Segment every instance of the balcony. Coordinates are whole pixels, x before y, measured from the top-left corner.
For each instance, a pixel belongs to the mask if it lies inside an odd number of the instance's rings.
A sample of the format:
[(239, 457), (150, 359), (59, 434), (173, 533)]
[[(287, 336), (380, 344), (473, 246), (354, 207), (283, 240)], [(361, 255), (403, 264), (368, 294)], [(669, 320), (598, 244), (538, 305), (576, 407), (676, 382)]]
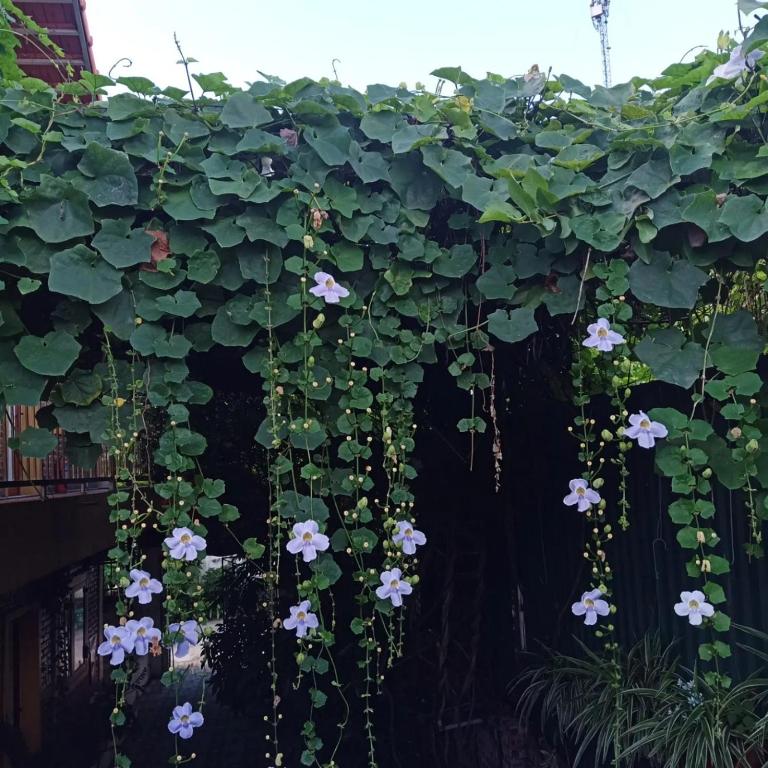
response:
[(83, 469), (72, 464), (65, 454), (65, 435), (58, 432), (58, 446), (44, 459), (26, 458), (9, 448), (8, 439), (20, 434), (27, 427), (36, 426), (36, 413), (44, 404), (34, 406), (7, 406), (0, 429), (0, 503), (27, 501), (39, 501), (86, 494), (108, 492), (113, 485), (111, 462), (104, 451), (92, 469)]

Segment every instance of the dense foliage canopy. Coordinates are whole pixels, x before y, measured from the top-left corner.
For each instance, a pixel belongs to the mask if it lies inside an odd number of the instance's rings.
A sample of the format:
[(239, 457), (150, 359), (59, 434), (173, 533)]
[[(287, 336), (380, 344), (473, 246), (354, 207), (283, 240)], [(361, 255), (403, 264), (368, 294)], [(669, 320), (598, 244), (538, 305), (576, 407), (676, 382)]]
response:
[[(584, 476), (573, 481), (574, 503), (595, 522), (584, 555), (594, 564), (582, 607), (573, 612), (595, 617), (595, 601), (611, 600), (610, 540), (630, 523), (625, 461), (646, 415), (631, 419), (631, 386), (655, 377), (693, 392), (686, 414), (659, 403), (657, 465), (680, 498), (668, 509), (691, 556), (680, 590), (699, 590), (717, 611), (705, 614), (701, 659), (712, 663), (708, 684), (727, 688), (716, 659), (731, 654), (723, 638), (730, 623), (717, 577), (730, 568), (718, 547), (711, 483), (744, 490), (752, 523), (748, 554), (760, 555), (768, 461), (760, 443), (764, 428), (762, 378), (755, 372), (765, 343), (768, 152), (765, 151), (767, 84), (756, 55), (729, 78), (710, 77), (723, 57), (708, 51), (654, 79), (592, 89), (565, 75), (553, 78), (535, 69), (514, 80), (494, 75), (477, 80), (456, 67), (436, 71), (456, 93), (446, 96), (374, 84), (363, 94), (334, 82), (256, 81), (247, 91), (233, 89), (221, 75), (196, 75), (203, 97), (162, 88), (141, 77), (119, 78), (126, 91), (104, 100), (91, 100), (113, 81), (87, 73), (55, 92), (38, 81), (21, 80), (0, 92), (0, 395), (6, 404), (51, 403), (15, 441), (25, 456), (41, 457), (53, 449), (55, 427), (66, 432), (70, 461), (87, 466), (106, 444), (116, 460), (118, 491), (110, 497), (119, 606), (125, 617), (151, 584), (142, 564), (141, 537), (148, 526), (168, 537), (162, 587), (169, 622), (163, 637), (179, 643), (182, 623), (204, 618), (199, 563), (208, 526), (227, 524), (255, 510), (236, 510), (222, 481), (204, 476), (205, 438), (194, 430), (188, 406), (203, 405), (216, 395), (205, 384), (190, 379), (187, 361), (221, 347), (241, 349), (243, 365), (264, 389), (264, 421), (255, 439), (268, 451), (271, 510), (255, 514), (252, 536), (241, 542), (246, 556), (264, 559), (273, 646), (298, 632), (298, 681), (307, 680), (313, 709), (303, 731), (303, 764), (336, 765), (339, 740), (315, 715), (332, 695), (348, 705), (333, 657), (334, 633), (350, 631), (359, 638), (363, 707), (374, 766), (373, 697), (383, 668), (400, 652), (404, 638), (401, 607), (416, 584), (417, 506), (409, 487), (417, 431), (411, 406), (425, 367), (447, 351), (457, 386), (469, 392), (467, 415), (457, 428), (472, 435), (488, 428), (478, 403), (492, 394), (488, 362), (498, 344), (522, 342), (553, 317), (574, 339), (575, 433)], [(336, 625), (332, 590), (350, 577), (358, 593), (352, 625)], [(619, 476), (620, 498), (578, 503), (578, 487), (597, 490), (610, 472)], [(598, 424), (589, 415), (590, 396), (606, 392), (617, 408), (609, 423)], [(592, 349), (582, 346), (604, 320), (622, 341)], [(127, 672), (117, 663), (114, 723), (120, 725)], [(280, 766), (279, 697), (269, 717), (274, 729), (271, 757)], [(277, 588), (296, 573), (289, 619)], [(618, 648), (609, 617), (599, 619), (607, 654)], [(768, 38), (762, 21), (741, 48), (745, 54)], [(151, 455), (154, 483), (147, 481), (145, 455)], [(279, 671), (273, 654), (270, 671), (275, 691)], [(145, 430), (150, 413), (161, 434)]]

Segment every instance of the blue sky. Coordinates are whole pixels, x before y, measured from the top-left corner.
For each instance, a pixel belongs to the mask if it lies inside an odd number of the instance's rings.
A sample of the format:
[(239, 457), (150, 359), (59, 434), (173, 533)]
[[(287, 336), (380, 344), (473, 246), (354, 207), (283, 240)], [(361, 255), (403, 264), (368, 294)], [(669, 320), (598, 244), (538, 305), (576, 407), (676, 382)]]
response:
[[(341, 82), (360, 88), (369, 83), (429, 82), (428, 73), (439, 66), (460, 65), (469, 73), (481, 77), (487, 70), (506, 75), (523, 74), (533, 63), (593, 83), (601, 80), (598, 35), (591, 27), (587, 0), (382, 0), (216, 0), (135, 0), (118, 4), (116, 0), (90, 0), (87, 8), (97, 67), (104, 75), (121, 56), (132, 59), (130, 70), (118, 65), (113, 74), (143, 75), (162, 85), (185, 85), (172, 38), (176, 31), (187, 55), (198, 59), (193, 72), (224, 71), (236, 85), (257, 79), (259, 70), (291, 80), (304, 76), (333, 76), (333, 58)], [(714, 47), (719, 29), (733, 30), (737, 24), (735, 0), (612, 0), (609, 32), (612, 48), (614, 82), (623, 82), (633, 75), (653, 76), (695, 46)]]

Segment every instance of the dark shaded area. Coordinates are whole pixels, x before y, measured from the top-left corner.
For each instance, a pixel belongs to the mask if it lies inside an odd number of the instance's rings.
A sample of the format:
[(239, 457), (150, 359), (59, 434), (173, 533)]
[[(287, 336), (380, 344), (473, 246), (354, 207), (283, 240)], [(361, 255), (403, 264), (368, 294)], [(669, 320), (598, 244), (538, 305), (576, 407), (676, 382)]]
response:
[[(405, 654), (388, 673), (380, 696), (373, 700), (381, 768), (399, 768), (419, 764), (449, 767), (544, 765), (540, 746), (517, 728), (509, 685), (542, 645), (576, 653), (575, 636), (596, 648), (596, 641), (570, 613), (570, 607), (589, 583), (581, 546), (587, 533), (584, 517), (561, 504), (569, 480), (580, 473), (575, 439), (566, 433), (574, 414), (567, 390), (570, 343), (555, 326), (524, 344), (482, 355), (485, 367), (496, 366), (495, 400), (504, 456), (500, 493), (495, 492), (491, 429), (473, 440), (455, 429), (456, 422), (471, 413), (470, 395), (457, 388), (447, 369), (452, 354), (445, 351), (440, 365), (429, 367), (417, 401), (416, 515), (430, 542), (420, 555), (420, 586), (408, 604)], [(681, 657), (692, 666), (700, 637), (671, 611), (681, 589), (691, 586), (684, 569), (685, 554), (675, 543), (676, 528), (665, 513), (670, 497), (667, 481), (654, 473), (653, 452), (635, 448), (630, 455), (632, 506), (630, 530), (616, 536), (607, 553), (614, 566), (618, 633), (626, 645), (657, 628), (665, 642), (679, 634)], [(261, 393), (234, 356), (200, 373), (220, 393), (242, 385), (236, 394), (220, 394), (217, 407), (206, 417), (216, 433), (197, 423), (208, 435), (211, 457), (222, 457), (211, 471), (225, 478), (244, 514), (241, 535), (262, 535), (267, 506), (263, 488), (264, 456), (251, 440), (261, 418)], [(235, 588), (223, 635), (216, 640), (220, 660), (230, 651), (238, 655), (219, 668), (219, 696), (258, 716), (269, 711), (265, 654), (269, 632), (248, 633), (248, 626), (265, 627), (254, 591), (245, 601)], [(768, 588), (766, 564), (737, 556), (727, 607), (736, 620), (765, 629), (760, 606)], [(299, 733), (306, 714), (306, 697), (291, 690), (292, 650), (285, 643), (278, 649), (282, 680), (284, 750), (288, 761), (299, 759), (300, 740), (287, 737)], [(747, 541), (746, 517), (739, 494), (718, 489), (719, 528), (729, 558)], [(675, 387), (656, 384), (638, 388), (629, 405), (634, 411), (662, 405), (688, 409), (690, 400)], [(336, 656), (344, 680), (360, 679), (355, 666), (360, 650), (340, 631)], [(362, 722), (352, 717), (339, 756), (367, 754)], [(322, 735), (328, 745), (334, 740), (333, 725), (341, 711), (331, 695), (319, 722), (330, 725)], [(341, 585), (335, 587), (339, 625), (347, 621), (352, 590)], [(739, 677), (756, 668), (754, 657), (737, 653), (732, 670)], [(605, 423), (611, 411), (607, 398), (596, 398), (590, 414)], [(490, 394), (477, 401), (489, 423)], [(610, 469), (603, 496), (614, 499)], [(355, 701), (363, 691), (348, 687), (344, 696)]]
[[(449, 768), (556, 766), (545, 744), (518, 728), (510, 684), (543, 645), (576, 653), (575, 636), (596, 648), (596, 641), (570, 613), (570, 607), (589, 583), (581, 548), (586, 533), (584, 517), (561, 504), (569, 480), (580, 473), (575, 440), (566, 433), (574, 412), (563, 386), (568, 380), (569, 350), (567, 336), (554, 328), (524, 344), (495, 351), (495, 402), (502, 439), (503, 463), (500, 492), (495, 492), (489, 393), (478, 395), (478, 412), (490, 422), (487, 433), (474, 439), (455, 430), (458, 420), (470, 414), (470, 397), (447, 372), (450, 352), (428, 369), (418, 399), (416, 515), (430, 542), (420, 553), (420, 585), (408, 603), (405, 654), (387, 673), (381, 695), (372, 700), (380, 768), (440, 767)], [(653, 452), (635, 448), (630, 455), (632, 506), (630, 530), (616, 536), (607, 553), (614, 566), (618, 635), (625, 646), (657, 628), (664, 643), (679, 634), (679, 654), (692, 665), (700, 637), (671, 611), (681, 590), (691, 585), (666, 507), (671, 499), (667, 482), (654, 473)], [(270, 636), (257, 570), (250, 565), (233, 570), (217, 592), (224, 620), (207, 656), (215, 668), (209, 691), (219, 700), (218, 715), (206, 726), (229, 733), (228, 706), (233, 712), (232, 735), (248, 732), (252, 756), (266, 751), (264, 715), (270, 712), (269, 676)], [(207, 436), (206, 474), (226, 479), (229, 498), (244, 514), (234, 527), (239, 536), (264, 536), (268, 506), (265, 455), (252, 441), (262, 417), (260, 384), (243, 369), (238, 354), (223, 353), (192, 374), (210, 384), (217, 393), (213, 404), (193, 414), (193, 424)], [(723, 550), (736, 563), (726, 591), (733, 620), (767, 630), (762, 607), (768, 597), (768, 570), (764, 561), (749, 562), (739, 551), (747, 537), (746, 517), (739, 494), (718, 489), (716, 501)], [(300, 732), (308, 710), (308, 694), (292, 690), (295, 668), (292, 643), (278, 643), (284, 765), (297, 765), (302, 746)], [(335, 651), (346, 698), (360, 710), (359, 651), (353, 637), (342, 628)], [(660, 405), (688, 408), (686, 393), (662, 384), (637, 388), (629, 405), (633, 411)], [(368, 746), (359, 714), (352, 715), (337, 759), (341, 765), (366, 766)], [(318, 719), (326, 745), (334, 743), (340, 700), (326, 680), (321, 686), (330, 696)], [(335, 589), (338, 627), (349, 625), (353, 592), (347, 574)], [(236, 554), (229, 536), (218, 526), (211, 526), (210, 554)], [(164, 764), (168, 749), (163, 728), (153, 726), (157, 747), (142, 746), (143, 753)], [(754, 671), (755, 658), (737, 652), (730, 669), (737, 678)], [(597, 398), (591, 412), (600, 423), (610, 415), (608, 400)], [(195, 764), (217, 766), (217, 755), (200, 748)], [(281, 605), (288, 606), (292, 581), (288, 577)], [(245, 758), (226, 764), (231, 768), (253, 764)], [(610, 478), (602, 495), (614, 499)], [(491, 354), (483, 353), (483, 364), (490, 370)]]

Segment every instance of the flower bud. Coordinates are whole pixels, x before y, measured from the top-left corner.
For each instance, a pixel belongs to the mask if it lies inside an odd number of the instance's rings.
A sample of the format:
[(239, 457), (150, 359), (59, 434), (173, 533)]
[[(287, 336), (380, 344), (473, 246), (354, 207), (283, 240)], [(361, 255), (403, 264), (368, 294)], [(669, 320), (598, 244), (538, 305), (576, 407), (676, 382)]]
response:
[(701, 563), (701, 570), (703, 573), (707, 573), (711, 572), (711, 564), (709, 560), (708, 559), (704, 559)]
[(325, 317), (323, 313), (319, 313), (313, 321), (312, 324), (313, 328), (316, 330), (320, 329), (323, 325), (325, 321)]
[(605, 429), (601, 431), (600, 435), (601, 437), (605, 442), (609, 442), (613, 440), (613, 435), (609, 430)]
[(711, 468), (710, 467), (706, 467), (702, 472), (702, 477), (705, 479), (710, 479), (712, 476), (713, 472)]
[(742, 436), (742, 432), (741, 428), (737, 427), (734, 427), (729, 430), (729, 435), (733, 440), (738, 439)]
[(706, 540), (705, 534), (701, 531), (697, 531), (696, 535), (696, 539), (699, 544), (704, 544)]
[(750, 439), (746, 444), (745, 448), (748, 453), (754, 453), (759, 450), (759, 442), (755, 439)]
[(303, 244), (306, 249), (312, 249), (314, 245), (314, 241), (311, 235), (305, 235), (303, 238)]
[(595, 478), (592, 482), (592, 486), (594, 489), (598, 489), (602, 487), (604, 484), (604, 479), (602, 478)]

